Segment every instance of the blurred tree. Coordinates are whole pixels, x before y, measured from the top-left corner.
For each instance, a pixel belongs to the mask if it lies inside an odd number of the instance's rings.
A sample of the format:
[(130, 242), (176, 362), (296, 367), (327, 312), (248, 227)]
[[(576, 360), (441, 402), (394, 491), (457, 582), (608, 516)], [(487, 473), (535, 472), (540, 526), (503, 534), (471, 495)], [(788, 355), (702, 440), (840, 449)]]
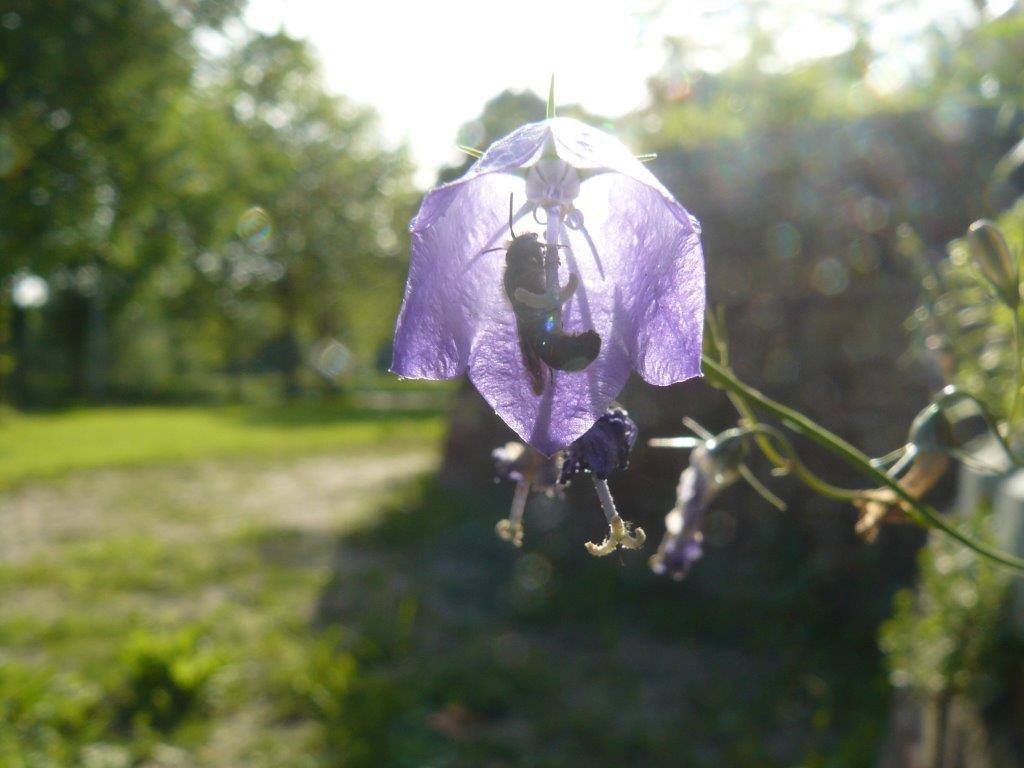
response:
[[(381, 339), (390, 333), (393, 312), (383, 310), (382, 301), (396, 304), (403, 279), (407, 241), (402, 234), (411, 211), (411, 165), (404, 150), (382, 149), (373, 111), (326, 93), (309, 45), (280, 34), (254, 37), (227, 59), (223, 79), (214, 90), (243, 142), (230, 175), (236, 198), (250, 206), (236, 211), (238, 240), (217, 258), (229, 268), (219, 271), (221, 291), (243, 296), (247, 289), (262, 287), (262, 298), (274, 312), (263, 357), (283, 374), (285, 393), (292, 397), (301, 390), (300, 366), (316, 343), (338, 339), (371, 360)], [(232, 338), (229, 353), (237, 348)]]
[[(458, 132), (457, 143), (463, 146), (483, 150), (496, 140), (523, 124), (544, 119), (546, 110), (546, 103), (532, 91), (519, 92), (506, 90), (488, 101), (484, 106), (480, 116), (463, 124)], [(439, 172), (438, 183), (445, 183), (461, 176), (473, 162), (472, 158), (467, 154), (463, 161), (457, 165), (446, 166)]]
[(997, 103), (1004, 100), (1014, 100), (1019, 106), (1024, 100), (1024, 7), (1016, 3), (1002, 15), (992, 18), (985, 14), (982, 22), (956, 34), (933, 34), (931, 59), (934, 75), (927, 84), (928, 94), (933, 98), (954, 96), (971, 103)]
[[(217, 27), (237, 12), (242, 0), (61, 0), (45, 3), (15, 0), (0, 13), (0, 207), (6, 212), (0, 225), (0, 283), (6, 287), (15, 271), (30, 270), (69, 288), (56, 298), (66, 305), (62, 317), (71, 351), (75, 390), (101, 393), (104, 383), (103, 358), (105, 315), (125, 297), (136, 277), (164, 253), (166, 241), (182, 237), (174, 211), (167, 146), (178, 126), (180, 100), (189, 87), (198, 55), (195, 32)], [(8, 290), (0, 301), (0, 318), (11, 314)]]
[(243, 0), (105, 2), (22, 3), (0, 14), (0, 200), (5, 216), (0, 225), (0, 328), (30, 328), (13, 314), (9, 288), (18, 272), (36, 273), (51, 282), (52, 299), (29, 344), (5, 344), (8, 365), (17, 360), (25, 400), (103, 394), (110, 384), (120, 395), (217, 391), (223, 372), (232, 373), (238, 395), (242, 372), (258, 368), (283, 372), (290, 394), (300, 390), (300, 366), (316, 339), (339, 339), (366, 361), (375, 359), (399, 299), (405, 249), (403, 233), (410, 210), (410, 166), (404, 151), (381, 148), (373, 112), (327, 94), (308, 46), (284, 35), (248, 36), (217, 60), (198, 44), (198, 32), (217, 28), (237, 13)]
[[(534, 92), (505, 90), (485, 103), (480, 116), (463, 124), (460, 128), (456, 140), (459, 145), (481, 150), (485, 149), (492, 143), (525, 123), (543, 120), (546, 115), (546, 102)], [(610, 127), (609, 121), (592, 113), (588, 113), (579, 106), (558, 104), (558, 115), (576, 118), (592, 124)], [(469, 168), (473, 160), (468, 154), (460, 164), (443, 167), (439, 173), (438, 182), (443, 183), (459, 177)]]

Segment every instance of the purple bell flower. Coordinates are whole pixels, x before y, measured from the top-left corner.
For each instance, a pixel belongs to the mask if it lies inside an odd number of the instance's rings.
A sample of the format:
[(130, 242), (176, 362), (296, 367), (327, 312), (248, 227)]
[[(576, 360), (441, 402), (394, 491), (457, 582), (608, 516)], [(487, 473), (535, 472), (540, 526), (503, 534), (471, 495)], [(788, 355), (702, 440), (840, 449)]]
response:
[[(586, 433), (618, 395), (634, 368), (650, 384), (667, 385), (699, 375), (705, 298), (704, 268), (698, 223), (622, 143), (610, 135), (570, 118), (552, 118), (523, 126), (492, 145), (462, 178), (429, 191), (411, 225), (412, 255), (403, 304), (397, 321), (392, 372), (408, 378), (447, 379), (466, 373), (489, 404), (524, 441), (550, 456)], [(533, 272), (507, 274), (509, 238), (519, 235)]]
[(681, 474), (676, 493), (676, 502), (665, 518), (666, 532), (656, 554), (651, 557), (650, 566), (655, 573), (669, 575), (680, 581), (703, 555), (703, 523), (709, 506), (717, 495), (741, 477), (740, 468), (746, 449), (743, 434), (734, 430), (701, 442), (692, 451), (688, 466)]

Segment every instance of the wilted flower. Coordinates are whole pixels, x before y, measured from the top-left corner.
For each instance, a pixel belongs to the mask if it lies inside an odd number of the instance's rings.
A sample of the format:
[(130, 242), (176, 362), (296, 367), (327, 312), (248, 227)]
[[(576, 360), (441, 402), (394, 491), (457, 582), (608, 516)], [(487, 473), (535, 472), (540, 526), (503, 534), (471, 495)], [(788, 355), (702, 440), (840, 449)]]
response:
[[(898, 478), (900, 487), (913, 498), (920, 499), (940, 480), (950, 465), (950, 456), (959, 454), (960, 447), (954, 439), (952, 427), (940, 403), (932, 403), (916, 416), (911, 426), (907, 445), (902, 450), (902, 459), (887, 472), (891, 477)], [(864, 492), (863, 498), (853, 503), (861, 512), (854, 529), (866, 542), (875, 541), (882, 523), (906, 523), (906, 505), (891, 488), (882, 487)]]
[[(1019, 462), (986, 407), (974, 397), (951, 385), (943, 389), (928, 406), (917, 415), (911, 425), (907, 444), (887, 457), (873, 461), (876, 466), (885, 466), (894, 456), (899, 458), (887, 473), (892, 478), (898, 478), (898, 485), (913, 498), (920, 499), (935, 486), (955, 459), (974, 471), (983, 474), (1003, 474)], [(906, 522), (908, 506), (889, 486), (863, 492), (863, 498), (854, 502), (861, 512), (855, 531), (868, 541), (875, 540), (881, 523)], [(973, 406), (975, 418), (979, 417), (988, 435), (1003, 451), (996, 465), (977, 458), (965, 445), (968, 435), (959, 436), (953, 426), (961, 420), (950, 418), (950, 413), (956, 406), (967, 403)]]
[(647, 538), (641, 527), (631, 531), (631, 525), (619, 515), (606, 480), (614, 470), (627, 468), (630, 453), (637, 439), (638, 429), (623, 407), (613, 406), (606, 411), (585, 434), (579, 438), (564, 452), (558, 481), (564, 484), (577, 474), (590, 474), (609, 526), (609, 534), (601, 544), (586, 543), (587, 550), (594, 556), (606, 556), (620, 546), (627, 549), (640, 549)]
[(509, 518), (499, 521), (495, 529), (501, 538), (521, 547), (523, 536), (523, 515), (530, 490), (542, 491), (550, 495), (558, 494), (576, 475), (590, 475), (609, 524), (610, 534), (600, 546), (589, 542), (585, 545), (590, 553), (599, 556), (608, 554), (620, 546), (631, 549), (639, 549), (646, 539), (642, 529), (631, 530), (631, 526), (619, 516), (606, 481), (613, 471), (627, 468), (629, 455), (637, 439), (638, 428), (623, 408), (616, 406), (611, 408), (582, 436), (567, 449), (550, 458), (518, 442), (510, 442), (492, 452), (499, 477), (515, 481), (517, 485)]
[(509, 442), (504, 445), (491, 451), (498, 477), (516, 482), (516, 488), (509, 517), (498, 522), (495, 527), (497, 534), (504, 540), (509, 541), (518, 547), (522, 545), (524, 532), (523, 519), (527, 499), (531, 491), (539, 491), (551, 496), (561, 493), (561, 489), (558, 485), (559, 467), (558, 462), (519, 442)]
[[(704, 306), (704, 267), (697, 222), (627, 148), (614, 137), (570, 118), (554, 118), (523, 126), (491, 146), (462, 178), (428, 192), (411, 224), (412, 256), (403, 304), (396, 327), (393, 372), (411, 378), (444, 379), (467, 373), (486, 400), (523, 440), (548, 455), (571, 444), (595, 423), (624, 385), (633, 368), (651, 384), (668, 385), (699, 375)], [(519, 235), (515, 279), (506, 272), (510, 227)], [(509, 216), (510, 197), (516, 206)]]
[(690, 455), (689, 466), (682, 472), (677, 488), (676, 503), (665, 518), (666, 532), (656, 554), (651, 557), (650, 564), (655, 573), (662, 574), (668, 573), (677, 580), (684, 578), (694, 563), (703, 556), (703, 534), (701, 529), (709, 504), (719, 493), (740, 478), (740, 466), (746, 453), (745, 434), (740, 430), (733, 429), (697, 444)]
[(565, 451), (559, 475), (559, 482), (566, 483), (575, 475), (589, 473), (600, 480), (606, 480), (614, 470), (628, 468), (629, 457), (638, 435), (638, 429), (626, 410), (614, 405), (606, 411), (584, 435), (579, 438)]

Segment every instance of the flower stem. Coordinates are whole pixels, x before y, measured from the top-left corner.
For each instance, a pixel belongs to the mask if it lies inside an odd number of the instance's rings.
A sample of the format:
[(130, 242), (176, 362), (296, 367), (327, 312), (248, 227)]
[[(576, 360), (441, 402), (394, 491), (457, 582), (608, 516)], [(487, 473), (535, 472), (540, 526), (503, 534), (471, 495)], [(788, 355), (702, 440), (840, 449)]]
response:
[[(819, 495), (839, 501), (848, 502), (861, 497), (862, 491), (842, 488), (831, 484), (816, 475), (800, 461), (794, 450), (783, 442), (780, 435), (774, 435), (763, 429), (757, 429), (758, 420), (746, 401), (735, 393), (727, 390), (726, 394), (740, 415), (742, 423), (749, 427), (759, 448), (768, 460), (779, 469), (791, 474)], [(720, 330), (718, 321), (713, 314), (709, 314), (707, 328), (713, 345), (719, 352), (721, 361), (720, 367), (728, 370), (728, 347)], [(771, 440), (773, 436), (780, 440), (785, 456), (777, 450)]]
[[(801, 460), (793, 447), (782, 433), (769, 426), (755, 422), (753, 413), (741, 398), (734, 398), (745, 406), (741, 413), (745, 426), (755, 438), (762, 450), (766, 444), (778, 459), (773, 461), (779, 468), (790, 473), (817, 494), (837, 501), (850, 502), (863, 497), (863, 491), (843, 488), (831, 484), (816, 475)], [(776, 440), (782, 448), (781, 452), (775, 449), (772, 439)]]
[(594, 477), (593, 482), (596, 491), (603, 511), (610, 525), (614, 519), (618, 514), (615, 504), (606, 480)]
[(1014, 318), (1013, 327), (1013, 350), (1016, 363), (1014, 379), (1014, 393), (1008, 420), (1008, 436), (1012, 439), (1017, 427), (1022, 399), (1021, 393), (1024, 386), (1024, 358), (1022, 358), (1022, 335), (1024, 331), (1022, 327), (1021, 313), (1018, 307), (1013, 307)]
[(510, 512), (509, 519), (513, 525), (521, 525), (524, 516), (526, 504), (530, 490), (530, 483), (524, 480), (520, 480), (516, 486)]
[(799, 412), (773, 400), (737, 378), (733, 372), (706, 355), (702, 355), (702, 369), (712, 385), (727, 390), (778, 419), (792, 430), (808, 438), (837, 456), (872, 480), (891, 489), (909, 510), (912, 518), (921, 525), (937, 528), (970, 549), (997, 562), (1024, 572), (1024, 560), (975, 539), (946, 521), (934, 508), (917, 500), (885, 473), (872, 465), (868, 456), (854, 446)]

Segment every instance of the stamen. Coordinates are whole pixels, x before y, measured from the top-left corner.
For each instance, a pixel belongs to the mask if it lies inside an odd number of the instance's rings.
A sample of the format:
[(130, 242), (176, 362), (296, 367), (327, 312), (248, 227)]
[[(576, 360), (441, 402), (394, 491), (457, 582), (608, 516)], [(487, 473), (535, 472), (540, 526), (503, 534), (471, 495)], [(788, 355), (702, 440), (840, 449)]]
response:
[(642, 528), (636, 528), (634, 533), (630, 531), (631, 525), (622, 519), (617, 510), (606, 480), (594, 477), (593, 483), (602, 507), (609, 525), (609, 533), (605, 540), (599, 545), (589, 541), (585, 545), (587, 550), (591, 555), (599, 557), (609, 555), (619, 547), (626, 549), (640, 549), (644, 544), (646, 536)]
[(530, 490), (530, 482), (524, 479), (517, 482), (509, 517), (498, 521), (495, 527), (496, 533), (502, 540), (511, 542), (516, 547), (522, 547), (524, 533), (523, 518), (527, 500)]

